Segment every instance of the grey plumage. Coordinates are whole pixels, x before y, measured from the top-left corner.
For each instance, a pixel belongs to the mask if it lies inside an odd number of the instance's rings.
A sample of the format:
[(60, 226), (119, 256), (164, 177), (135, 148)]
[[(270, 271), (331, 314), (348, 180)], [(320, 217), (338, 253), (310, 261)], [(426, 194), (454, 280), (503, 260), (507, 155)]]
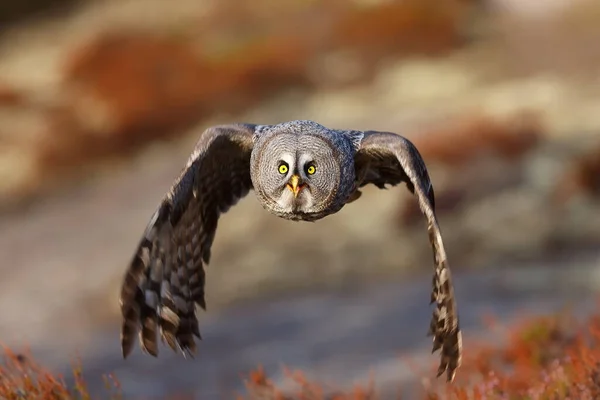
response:
[(448, 380), (453, 380), (461, 361), (462, 345), (461, 334), (451, 275), (435, 211), (434, 193), (424, 161), (412, 143), (402, 136), (387, 132), (334, 130), (312, 121), (293, 121), (274, 125), (235, 124), (212, 127), (202, 133), (186, 166), (151, 218), (125, 276), (120, 297), (122, 315), (121, 344), (124, 358), (130, 354), (137, 334), (142, 350), (157, 357), (159, 336), (175, 351), (193, 355), (196, 349), (194, 336), (200, 338), (195, 304), (206, 310), (204, 294), (205, 278), (204, 267), (208, 264), (219, 217), (252, 189), (265, 209), (282, 218), (298, 221), (314, 221), (340, 211), (344, 205), (360, 198), (360, 188), (368, 184), (383, 188), (388, 184), (394, 186), (403, 182), (415, 196), (426, 219), (435, 263), (432, 286), (431, 302), (436, 304), (429, 330), (433, 338), (433, 351), (442, 349), (438, 376), (447, 371)]

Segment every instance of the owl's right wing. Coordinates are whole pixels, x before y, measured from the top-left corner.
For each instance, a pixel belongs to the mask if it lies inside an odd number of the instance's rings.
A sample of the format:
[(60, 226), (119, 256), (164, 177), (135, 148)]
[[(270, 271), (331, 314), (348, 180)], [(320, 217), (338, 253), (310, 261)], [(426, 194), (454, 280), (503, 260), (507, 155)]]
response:
[(156, 357), (158, 353), (157, 335), (176, 352), (194, 354), (196, 349), (195, 336), (201, 339), (195, 308), (195, 303), (206, 309), (204, 292), (205, 280), (204, 266), (209, 263), (211, 248), (220, 214), (224, 213), (252, 189), (250, 173), (250, 158), (253, 145), (253, 138), (258, 126), (247, 124), (213, 126), (203, 132), (185, 168), (161, 202), (148, 224), (123, 280), (120, 297), (120, 304), (122, 316), (121, 339), (122, 354), (125, 359), (132, 350), (137, 334), (143, 351)]
[(429, 334), (433, 336), (433, 352), (441, 348), (441, 359), (438, 371), (438, 376), (447, 371), (447, 380), (452, 381), (461, 363), (462, 353), (462, 336), (459, 324), (459, 319), (451, 274), (444, 246), (441, 232), (435, 212), (435, 199), (433, 187), (424, 161), (416, 147), (406, 138), (390, 132), (366, 131), (355, 157), (355, 166), (359, 188), (370, 183), (383, 189), (386, 184), (397, 185), (404, 182), (410, 191), (415, 195), (420, 208), (427, 222), (429, 239), (433, 252), (435, 266), (432, 283), (431, 303), (437, 303), (430, 324)]

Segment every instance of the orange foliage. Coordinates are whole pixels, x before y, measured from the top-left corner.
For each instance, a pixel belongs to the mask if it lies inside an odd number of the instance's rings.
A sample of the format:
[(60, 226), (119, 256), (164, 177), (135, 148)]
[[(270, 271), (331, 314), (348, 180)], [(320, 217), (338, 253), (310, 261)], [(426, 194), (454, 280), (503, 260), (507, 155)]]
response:
[[(47, 400), (90, 399), (88, 392), (79, 367), (73, 368), (74, 387), (68, 387), (62, 377), (54, 375), (49, 371), (35, 362), (28, 353), (24, 354), (17, 354), (5, 348), (3, 360), (0, 364), (0, 398), (8, 400), (34, 399)], [(104, 380), (110, 399), (120, 399), (120, 384), (113, 375), (106, 375)]]
[[(214, 82), (205, 78), (212, 72), (211, 68), (201, 61), (189, 46), (174, 39), (155, 37), (150, 35), (109, 33), (98, 37), (73, 53), (67, 61), (65, 69), (66, 84), (74, 86), (86, 95), (95, 97), (98, 101), (107, 102), (111, 116), (117, 125), (109, 127), (118, 135), (134, 128), (149, 130), (148, 135), (157, 130), (169, 128), (180, 119), (190, 119), (185, 115), (198, 110), (193, 108), (202, 92), (214, 93), (221, 88), (214, 87)], [(74, 101), (80, 100), (76, 95)], [(82, 121), (85, 125), (89, 121)]]
[[(365, 387), (358, 385), (348, 391), (342, 391), (332, 388), (328, 388), (321, 383), (314, 382), (307, 379), (302, 371), (292, 371), (288, 369), (284, 369), (284, 374), (296, 385), (296, 390), (290, 393), (286, 393), (278, 388), (270, 381), (261, 366), (257, 370), (251, 371), (246, 381), (246, 389), (248, 393), (248, 400), (264, 399), (275, 400), (370, 400), (376, 399), (373, 380)], [(237, 400), (244, 400), (245, 397), (239, 396)]]
[[(503, 346), (494, 345), (491, 340), (479, 342), (473, 338), (468, 339), (469, 345), (455, 383), (449, 384), (441, 380), (429, 379), (432, 383), (424, 387), (413, 397), (430, 400), (523, 399), (571, 399), (588, 400), (600, 398), (600, 315), (592, 315), (587, 320), (577, 321), (568, 312), (555, 315), (525, 318), (504, 328), (488, 317), (487, 330), (504, 334), (507, 344)], [(75, 385), (70, 389), (60, 377), (55, 377), (34, 362), (27, 356), (17, 355), (6, 349), (4, 362), (0, 366), (0, 398), (11, 399), (28, 398), (51, 399), (85, 399), (89, 398), (80, 370), (76, 368), (74, 372)], [(331, 387), (307, 378), (301, 371), (284, 370), (285, 375), (294, 386), (289, 390), (278, 388), (269, 378), (261, 367), (249, 373), (245, 381), (246, 389), (244, 394), (237, 396), (238, 400), (368, 400), (379, 399), (373, 380), (349, 389)], [(119, 382), (112, 376), (106, 379), (111, 398), (120, 398)]]
[(147, 35), (109, 33), (98, 37), (77, 50), (65, 62), (65, 82), (66, 102), (46, 110), (48, 125), (47, 132), (38, 145), (40, 167), (49, 173), (57, 168), (74, 166), (102, 156), (127, 152), (146, 141), (165, 136), (166, 132), (182, 130), (198, 119), (201, 114), (199, 94), (214, 93), (220, 88), (211, 89), (211, 82), (203, 79), (211, 70), (194, 53), (190, 47), (175, 40)]
[(483, 154), (492, 154), (501, 158), (511, 161), (520, 159), (539, 144), (544, 135), (544, 128), (540, 116), (531, 112), (523, 111), (505, 119), (495, 118), (476, 114), (467, 115), (450, 122), (445, 122), (440, 126), (422, 133), (412, 139), (427, 163), (440, 163), (447, 167), (462, 167)]
[[(507, 330), (508, 346), (501, 348), (470, 340), (472, 351), (467, 353), (455, 384), (447, 384), (436, 381), (431, 387), (425, 387), (419, 397), (427, 400), (510, 399), (595, 399), (600, 397), (600, 347), (600, 316), (593, 316), (581, 325), (566, 314), (548, 317), (528, 318)], [(249, 399), (283, 399), (287, 400), (304, 399), (377, 399), (372, 383), (363, 390), (359, 387), (349, 391), (321, 391), (314, 395), (303, 388), (313, 388), (315, 384), (306, 381), (302, 378), (295, 380), (297, 392), (284, 395), (270, 382), (260, 369), (247, 382)]]

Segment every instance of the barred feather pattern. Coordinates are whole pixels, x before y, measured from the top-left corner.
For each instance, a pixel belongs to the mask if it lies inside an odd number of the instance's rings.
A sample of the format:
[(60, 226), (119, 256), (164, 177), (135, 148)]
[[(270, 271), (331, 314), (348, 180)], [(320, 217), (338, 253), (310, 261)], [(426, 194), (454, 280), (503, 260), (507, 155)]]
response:
[(197, 351), (195, 338), (201, 339), (196, 304), (206, 311), (205, 290), (205, 268), (209, 262), (219, 216), (234, 205), (252, 189), (249, 165), (254, 125), (239, 124), (213, 127), (203, 132), (186, 166), (150, 220), (127, 271), (122, 286), (120, 300), (122, 316), (121, 343), (123, 358), (131, 353), (137, 335), (141, 348), (144, 352), (156, 357), (159, 353), (158, 337), (174, 351), (192, 357)]
[(430, 302), (435, 305), (428, 332), (428, 336), (433, 336), (433, 352), (440, 350), (440, 362), (437, 373), (438, 378), (446, 371), (448, 381), (453, 381), (457, 370), (461, 366), (462, 350), (462, 337), (450, 269), (447, 259), (440, 228), (435, 213), (435, 200), (434, 191), (424, 161), (415, 146), (407, 139), (399, 135), (388, 132), (367, 131), (355, 156), (355, 164), (357, 180), (357, 189), (370, 183), (384, 190), (386, 183), (394, 186), (404, 182), (409, 190), (416, 196), (420, 208), (427, 221), (428, 234), (433, 253), (434, 269)]
[(434, 255), (435, 269), (432, 281), (432, 290), (430, 303), (436, 305), (431, 320), (428, 335), (433, 337), (433, 352), (441, 349), (441, 361), (437, 373), (437, 377), (447, 371), (447, 380), (452, 381), (461, 362), (462, 342), (462, 336), (460, 331), (453, 286), (451, 281), (450, 270), (445, 256), (439, 228), (434, 220), (428, 227), (430, 241), (434, 249)]

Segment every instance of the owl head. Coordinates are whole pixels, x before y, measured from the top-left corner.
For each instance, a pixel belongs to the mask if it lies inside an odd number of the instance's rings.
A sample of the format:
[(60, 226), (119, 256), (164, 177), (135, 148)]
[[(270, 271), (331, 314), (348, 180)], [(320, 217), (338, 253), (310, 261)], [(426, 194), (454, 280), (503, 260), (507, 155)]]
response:
[(331, 130), (313, 121), (293, 121), (267, 127), (256, 136), (251, 159), (251, 177), (258, 199), (266, 209), (281, 217), (294, 220), (307, 220), (316, 219), (340, 210), (353, 189), (354, 181), (354, 150), (352, 141), (341, 131)]

